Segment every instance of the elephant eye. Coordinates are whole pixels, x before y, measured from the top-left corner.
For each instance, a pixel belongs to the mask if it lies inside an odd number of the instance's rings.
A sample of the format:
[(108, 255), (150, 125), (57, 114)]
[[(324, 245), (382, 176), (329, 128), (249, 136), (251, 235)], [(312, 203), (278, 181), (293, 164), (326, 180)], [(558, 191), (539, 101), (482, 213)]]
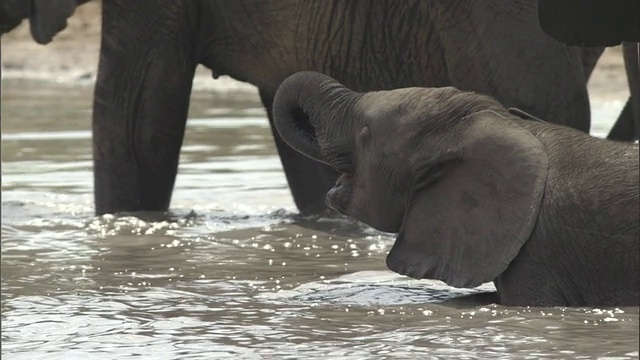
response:
[(364, 125), (357, 134), (356, 137), (356, 141), (359, 146), (363, 146), (367, 144), (368, 144), (369, 141), (371, 136), (371, 132), (369, 127), (368, 125)]

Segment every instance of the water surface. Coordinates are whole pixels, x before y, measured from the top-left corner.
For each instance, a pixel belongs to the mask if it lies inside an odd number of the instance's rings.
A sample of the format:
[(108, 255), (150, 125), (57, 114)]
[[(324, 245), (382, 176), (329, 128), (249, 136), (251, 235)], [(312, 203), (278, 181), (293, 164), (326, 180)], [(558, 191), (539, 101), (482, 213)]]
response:
[[(638, 308), (524, 308), (474, 304), (459, 300), (461, 296), (493, 289), (489, 284), (475, 290), (452, 289), (439, 282), (410, 280), (386, 270), (384, 259), (395, 238), (347, 221), (324, 219), (301, 219), (297, 217), (263, 111), (255, 95), (194, 93), (170, 215), (149, 218), (93, 216), (90, 132), (91, 88), (3, 79), (2, 104), (2, 357), (8, 359), (122, 359), (140, 355), (146, 358), (200, 359), (223, 358), (386, 358), (506, 358), (541, 359), (593, 358), (622, 359), (638, 358)], [(594, 101), (595, 135), (605, 135), (621, 104)]]

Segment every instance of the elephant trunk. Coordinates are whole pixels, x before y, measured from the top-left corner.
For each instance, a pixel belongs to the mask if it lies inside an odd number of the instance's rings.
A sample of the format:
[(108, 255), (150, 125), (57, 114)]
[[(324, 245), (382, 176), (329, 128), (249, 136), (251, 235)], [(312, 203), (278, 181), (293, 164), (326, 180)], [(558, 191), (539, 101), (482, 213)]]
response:
[[(343, 121), (350, 111), (359, 95), (342, 85), (332, 78), (316, 72), (304, 71), (290, 76), (283, 82), (276, 93), (273, 104), (274, 120), (276, 128), (282, 137), (289, 145), (303, 154), (317, 161), (328, 163), (326, 153), (336, 150), (342, 152), (346, 150), (353, 141), (351, 134), (351, 121)], [(332, 148), (328, 150), (329, 142)]]
[(29, 18), (30, 28), (33, 39), (41, 45), (45, 45), (52, 41), (54, 36), (67, 27), (67, 20), (74, 12), (77, 6), (82, 5), (90, 0), (2, 0), (0, 3), (0, 34), (7, 33), (19, 25), (23, 19)]
[(5, 0), (0, 3), (0, 35), (10, 31), (21, 23), (23, 19), (27, 18), (29, 15), (29, 2), (24, 0)]

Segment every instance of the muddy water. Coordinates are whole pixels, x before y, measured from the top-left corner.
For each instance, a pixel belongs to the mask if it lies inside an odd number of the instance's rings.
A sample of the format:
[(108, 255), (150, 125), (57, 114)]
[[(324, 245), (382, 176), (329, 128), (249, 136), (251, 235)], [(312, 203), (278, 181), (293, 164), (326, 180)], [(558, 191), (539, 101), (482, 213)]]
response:
[[(193, 96), (188, 128), (170, 214), (140, 217), (93, 217), (90, 133), (91, 88), (2, 80), (2, 356), (8, 359), (117, 359), (138, 356), (161, 359), (262, 358), (454, 358), (638, 358), (638, 308), (509, 308), (461, 301), (460, 296), (493, 289), (489, 284), (477, 290), (457, 290), (432, 281), (412, 281), (387, 271), (383, 260), (394, 238), (346, 221), (297, 218), (263, 112), (254, 95), (228, 94), (224, 96), (198, 93)], [(594, 102), (595, 134), (603, 135), (621, 105), (617, 103)]]

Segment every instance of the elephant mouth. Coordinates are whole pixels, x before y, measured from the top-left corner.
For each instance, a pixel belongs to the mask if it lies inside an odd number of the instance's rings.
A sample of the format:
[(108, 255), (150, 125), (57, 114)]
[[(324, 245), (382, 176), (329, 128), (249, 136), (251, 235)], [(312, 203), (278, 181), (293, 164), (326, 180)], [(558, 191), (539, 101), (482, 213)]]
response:
[(348, 211), (352, 198), (353, 180), (352, 175), (347, 173), (343, 173), (337, 181), (335, 186), (327, 192), (326, 201), (327, 206), (336, 211), (344, 215), (348, 215)]

